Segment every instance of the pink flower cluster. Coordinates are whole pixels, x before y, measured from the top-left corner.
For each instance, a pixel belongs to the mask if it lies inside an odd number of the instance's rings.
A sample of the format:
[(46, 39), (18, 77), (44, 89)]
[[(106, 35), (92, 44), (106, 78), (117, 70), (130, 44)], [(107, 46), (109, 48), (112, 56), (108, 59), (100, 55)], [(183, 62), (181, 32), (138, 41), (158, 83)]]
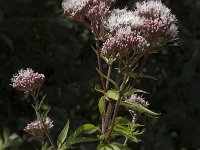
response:
[[(65, 15), (70, 16), (75, 20), (87, 22), (90, 26), (96, 38), (101, 39), (103, 43), (102, 52), (103, 55), (112, 56), (118, 54), (123, 56), (128, 55), (131, 53), (143, 53), (149, 51), (158, 46), (165, 44), (169, 42), (173, 42), (177, 39), (178, 29), (177, 24), (176, 26), (177, 21), (176, 17), (172, 14), (170, 9), (165, 6), (160, 0), (145, 0), (141, 2), (137, 2), (135, 6), (134, 10), (127, 10), (127, 8), (121, 9), (114, 9), (110, 10), (110, 6), (116, 1), (114, 0), (68, 0), (63, 2), (63, 7)], [(124, 31), (124, 33), (120, 32)]]
[(23, 91), (26, 93), (30, 93), (29, 94), (34, 92), (39, 88), (41, 87), (44, 81), (45, 77), (43, 74), (35, 73), (32, 69), (28, 68), (24, 70), (23, 69), (19, 70), (17, 74), (13, 75), (13, 77), (11, 79), (12, 84), (11, 85), (18, 90)]
[[(40, 121), (36, 120), (37, 121), (34, 121), (28, 124), (24, 129), (24, 131), (34, 136), (35, 136), (39, 137), (44, 135), (44, 129), (42, 123)], [(54, 127), (53, 122), (54, 121), (52, 121), (48, 118), (46, 118), (45, 123), (45, 125), (47, 129), (48, 130), (52, 129)]]
[(144, 37), (141, 36), (135, 32), (131, 32), (125, 31), (123, 32), (119, 32), (115, 35), (107, 39), (103, 45), (102, 50), (102, 54), (105, 55), (110, 55), (114, 56), (118, 54), (118, 53), (122, 56), (131, 56), (135, 54), (141, 53), (141, 52), (145, 51), (145, 50), (149, 45), (149, 44)]

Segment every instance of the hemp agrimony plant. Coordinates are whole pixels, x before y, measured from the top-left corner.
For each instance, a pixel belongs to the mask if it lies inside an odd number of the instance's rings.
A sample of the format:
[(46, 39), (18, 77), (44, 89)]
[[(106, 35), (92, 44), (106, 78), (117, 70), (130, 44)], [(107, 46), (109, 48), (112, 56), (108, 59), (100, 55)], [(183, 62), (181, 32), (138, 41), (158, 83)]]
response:
[[(160, 0), (146, 0), (141, 2), (137, 2), (133, 10), (123, 9), (112, 9), (116, 0), (67, 0), (62, 3), (64, 11), (64, 15), (84, 25), (92, 31), (94, 40), (96, 44), (94, 50), (97, 57), (97, 69), (101, 82), (101, 86), (95, 86), (96, 91), (101, 93), (98, 105), (102, 120), (101, 125), (86, 124), (81, 126), (71, 135), (67, 135), (69, 127), (69, 120), (57, 139), (57, 143), (55, 145), (50, 133), (53, 127), (53, 122), (47, 117), (50, 109), (43, 110), (44, 98), (39, 100), (38, 95), (45, 78), (43, 74), (36, 73), (31, 69), (21, 70), (11, 79), (13, 87), (30, 95), (33, 99), (33, 107), (36, 113), (37, 119), (25, 127), (24, 131), (36, 137), (40, 141), (42, 150), (48, 149), (61, 150), (72, 149), (76, 143), (99, 141), (97, 147), (98, 150), (130, 150), (127, 145), (127, 141), (139, 142), (138, 136), (144, 132), (139, 129), (142, 125), (137, 123), (138, 115), (142, 113), (152, 117), (157, 117), (160, 115), (148, 109), (149, 103), (141, 95), (148, 93), (134, 86), (137, 78), (147, 78), (154, 79), (154, 78), (142, 72), (146, 62), (150, 55), (156, 52), (159, 47), (171, 44), (177, 44), (177, 38), (178, 30), (176, 17), (172, 14), (170, 9), (165, 6)], [(120, 116), (119, 110), (122, 106), (130, 115), (130, 119)], [(124, 142), (120, 143), (116, 142), (116, 137), (124, 137)], [(85, 134), (94, 134), (92, 137), (79, 136)], [(47, 143), (52, 144), (49, 148)], [(102, 67), (106, 65), (108, 67)]]

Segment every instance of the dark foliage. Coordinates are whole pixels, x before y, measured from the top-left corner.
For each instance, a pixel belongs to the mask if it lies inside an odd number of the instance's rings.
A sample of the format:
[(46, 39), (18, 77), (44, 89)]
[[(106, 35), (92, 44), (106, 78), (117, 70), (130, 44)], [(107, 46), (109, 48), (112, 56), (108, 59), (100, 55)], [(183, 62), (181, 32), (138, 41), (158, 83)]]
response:
[[(56, 127), (54, 131), (56, 137), (68, 119), (70, 119), (71, 131), (83, 123), (91, 122), (97, 125), (100, 121), (97, 105), (96, 93), (94, 89), (95, 84), (99, 82), (98, 73), (95, 71), (96, 61), (95, 55), (91, 48), (92, 42), (90, 32), (85, 28), (63, 17), (60, 0), (0, 0), (0, 61), (1, 65), (0, 70), (0, 130), (2, 131), (5, 126), (13, 132), (18, 132), (24, 141), (20, 149), (25, 149), (28, 145), (33, 150), (35, 141), (28, 136), (22, 130), (26, 124), (35, 118), (34, 113), (30, 105), (31, 99), (16, 91), (9, 85), (13, 73), (22, 68), (30, 67), (39, 72), (45, 74), (46, 78), (43, 90), (47, 95), (46, 99), (48, 103), (52, 108), (50, 115)], [(200, 13), (200, 0), (165, 0), (164, 3), (170, 7), (179, 20), (180, 34), (180, 46), (160, 49), (158, 54), (154, 54), (148, 61), (145, 71), (159, 79), (156, 81), (138, 81), (137, 86), (151, 93), (151, 95), (146, 95), (150, 103), (150, 108), (163, 114), (159, 119), (150, 119), (140, 120), (147, 126), (146, 131), (141, 137), (142, 142), (133, 146), (135, 150), (196, 150), (200, 148), (200, 81), (200, 27), (199, 23)], [(127, 5), (133, 8), (133, 1), (118, 0), (116, 7), (121, 7)], [(94, 144), (80, 145), (78, 149), (95, 149)]]

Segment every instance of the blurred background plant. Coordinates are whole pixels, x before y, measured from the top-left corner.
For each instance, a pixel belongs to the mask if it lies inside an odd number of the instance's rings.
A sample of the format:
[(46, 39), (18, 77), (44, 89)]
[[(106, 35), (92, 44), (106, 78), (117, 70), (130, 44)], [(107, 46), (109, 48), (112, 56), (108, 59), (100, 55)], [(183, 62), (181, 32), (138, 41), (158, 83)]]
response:
[[(29, 104), (30, 99), (20, 92), (16, 92), (9, 84), (13, 73), (22, 68), (30, 67), (45, 74), (46, 78), (44, 85), (44, 89), (47, 96), (48, 102), (53, 107), (49, 115), (57, 127), (54, 136), (56, 138), (66, 122), (66, 118), (71, 119), (71, 127), (69, 132), (71, 132), (81, 124), (91, 122), (95, 123), (100, 121), (97, 105), (98, 104), (96, 92), (94, 90), (94, 84), (98, 81), (98, 74), (94, 68), (96, 64), (95, 55), (90, 46), (93, 44), (88, 30), (83, 27), (63, 18), (61, 8), (62, 1), (58, 0), (14, 0), (10, 1), (4, 0), (0, 0), (0, 61), (1, 65), (0, 72), (0, 130), (6, 127), (10, 129), (10, 133), (17, 132), (21, 138), (22, 142), (18, 149), (34, 149), (35, 145), (35, 141), (30, 137), (25, 135), (23, 129), (34, 117), (34, 112)], [(200, 13), (200, 4), (199, 0), (162, 0), (172, 11), (177, 17), (179, 21), (181, 46), (177, 47), (163, 48), (160, 52), (149, 59), (145, 70), (152, 75), (157, 75), (158, 82), (148, 80), (144, 82), (137, 81), (138, 87), (151, 93), (151, 109), (162, 112), (162, 114), (159, 119), (150, 120), (146, 118), (142, 120), (147, 127), (145, 132), (140, 138), (142, 142), (134, 146), (136, 150), (196, 150), (200, 148), (200, 99), (199, 101), (200, 93), (200, 55), (199, 51), (200, 43), (200, 27), (199, 23)], [(131, 0), (118, 0), (116, 7), (122, 8), (125, 6), (132, 7), (135, 1)], [(89, 149), (94, 149), (94, 144), (84, 144), (76, 148), (82, 150)], [(17, 149), (17, 144), (10, 144), (11, 149)]]

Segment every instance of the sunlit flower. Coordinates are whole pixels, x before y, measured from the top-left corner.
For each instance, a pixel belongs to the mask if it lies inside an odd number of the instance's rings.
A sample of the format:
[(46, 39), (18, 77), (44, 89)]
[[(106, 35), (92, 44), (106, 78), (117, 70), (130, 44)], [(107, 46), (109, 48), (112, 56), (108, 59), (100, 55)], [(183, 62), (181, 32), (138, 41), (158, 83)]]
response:
[(149, 40), (155, 44), (158, 45), (162, 43), (166, 43), (172, 41), (176, 39), (178, 33), (178, 29), (176, 25), (177, 20), (175, 16), (175, 15), (172, 14), (170, 9), (168, 8), (163, 4), (162, 4), (160, 0), (147, 0), (149, 1), (145, 1), (136, 3), (136, 9), (134, 12), (134, 14), (139, 16), (143, 18), (144, 20), (144, 24), (143, 28), (148, 39)]
[[(37, 121), (34, 121), (28, 124), (23, 130), (28, 133), (34, 136), (43, 136), (44, 134), (44, 129), (42, 123), (40, 121), (36, 120)], [(54, 127), (53, 122), (54, 121), (52, 121), (47, 117), (45, 121), (45, 125), (47, 129), (48, 130), (52, 129)]]
[(17, 74), (14, 74), (12, 78), (11, 79), (12, 84), (11, 85), (18, 90), (23, 91), (26, 93), (32, 93), (42, 86), (43, 82), (44, 82), (45, 76), (42, 74), (37, 73), (37, 72), (35, 73), (32, 69), (28, 68), (24, 70), (23, 69), (19, 70)]
[(137, 15), (136, 15), (131, 11), (130, 11), (125, 8), (126, 9), (116, 9), (112, 10), (109, 16), (105, 21), (104, 23), (108, 30), (112, 31), (110, 32), (115, 31), (119, 29), (122, 28), (129, 26), (134, 29), (141, 28), (139, 27), (143, 26), (143, 19)]
[(65, 0), (62, 2), (62, 6), (64, 10), (64, 14), (68, 16), (70, 16), (74, 19), (76, 20), (83, 21), (86, 15), (87, 10), (87, 6), (90, 0)]

